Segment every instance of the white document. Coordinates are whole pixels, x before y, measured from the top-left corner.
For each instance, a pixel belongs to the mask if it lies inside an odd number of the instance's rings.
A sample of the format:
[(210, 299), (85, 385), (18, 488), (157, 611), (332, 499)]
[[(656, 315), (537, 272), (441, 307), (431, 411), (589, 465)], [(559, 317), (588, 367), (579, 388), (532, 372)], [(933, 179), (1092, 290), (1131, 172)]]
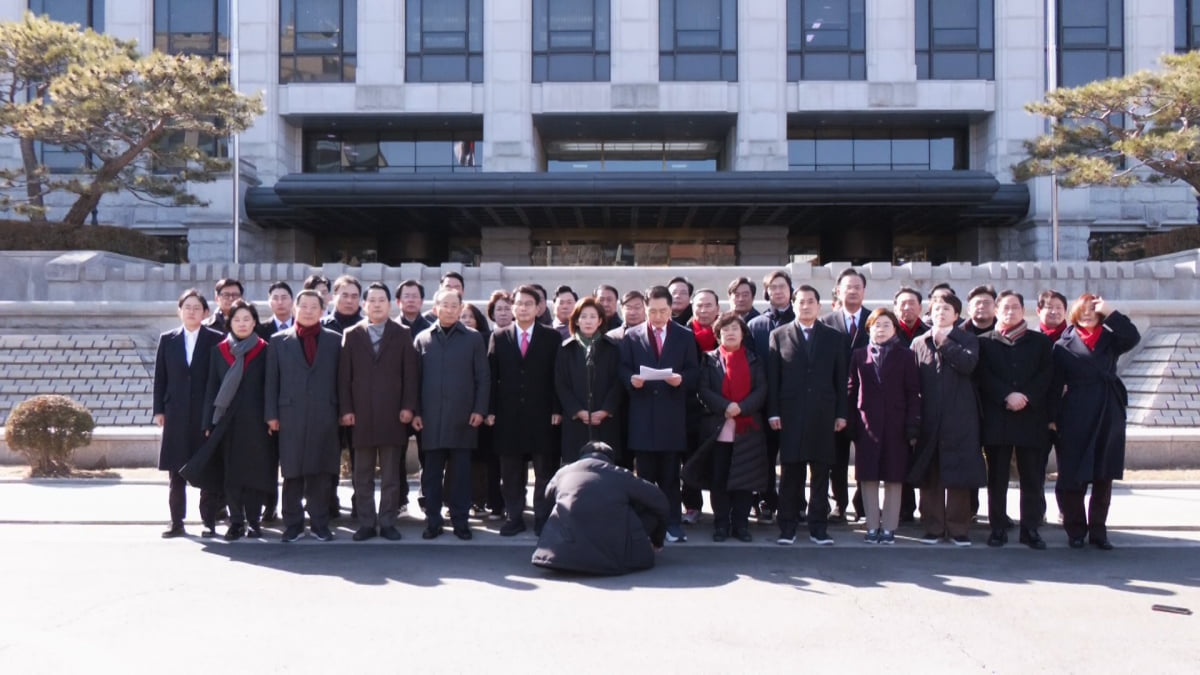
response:
[(640, 367), (639, 376), (646, 381), (665, 381), (675, 373), (670, 369), (661, 369), (651, 368), (644, 365)]

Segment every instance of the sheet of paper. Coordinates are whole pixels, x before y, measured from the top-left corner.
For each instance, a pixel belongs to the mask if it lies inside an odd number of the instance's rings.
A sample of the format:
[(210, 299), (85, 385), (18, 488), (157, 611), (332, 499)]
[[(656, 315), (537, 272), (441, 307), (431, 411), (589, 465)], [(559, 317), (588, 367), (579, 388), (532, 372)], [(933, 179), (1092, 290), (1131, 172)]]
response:
[(661, 369), (651, 368), (644, 365), (640, 367), (639, 376), (648, 381), (664, 381), (674, 374), (673, 370), (669, 369)]

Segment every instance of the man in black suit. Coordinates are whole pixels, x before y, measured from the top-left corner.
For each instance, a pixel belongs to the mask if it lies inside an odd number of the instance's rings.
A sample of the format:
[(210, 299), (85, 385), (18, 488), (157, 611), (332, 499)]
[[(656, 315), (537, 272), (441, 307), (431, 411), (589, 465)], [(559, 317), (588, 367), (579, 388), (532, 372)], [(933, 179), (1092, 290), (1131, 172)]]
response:
[[(863, 305), (866, 285), (866, 278), (854, 268), (847, 268), (837, 278), (836, 293), (841, 306), (821, 318), (821, 322), (847, 336), (845, 355), (847, 364), (852, 350), (868, 345), (869, 335), (865, 325), (869, 312)], [(851, 439), (848, 431), (840, 431), (836, 437), (836, 456), (831, 471), (830, 479), (835, 506), (828, 519), (833, 523), (845, 523), (847, 518), (847, 507), (850, 502), (848, 487), (848, 473)], [(856, 490), (853, 500), (856, 520), (865, 517), (861, 497)]]
[(737, 313), (747, 324), (761, 314), (753, 305), (757, 291), (757, 287), (754, 281), (745, 276), (737, 278), (730, 283), (727, 289), (727, 294), (731, 310)]
[[(514, 322), (492, 334), (488, 352), (491, 375), (491, 409), (486, 423), (494, 428), (493, 445), (500, 459), (501, 482), (507, 520), (499, 532), (503, 536), (513, 536), (526, 530), (523, 517), (528, 473), (527, 455), (532, 458), (535, 476), (534, 499), (534, 514), (541, 514), (547, 485), (559, 466), (560, 455), (558, 442), (561, 413), (555, 387), (554, 369), (562, 339), (557, 331), (537, 321), (538, 291), (531, 286), (523, 285), (513, 292)], [(543, 521), (535, 517), (534, 531), (540, 535)]]
[[(893, 310), (899, 320), (896, 333), (905, 346), (910, 346), (914, 339), (929, 331), (929, 326), (921, 320), (923, 298), (921, 292), (912, 287), (902, 287), (893, 296)], [(905, 482), (902, 488), (900, 522), (905, 523), (914, 522), (917, 503), (915, 489), (911, 483)]]
[(846, 429), (848, 404), (847, 390), (848, 338), (817, 319), (820, 312), (819, 292), (811, 286), (803, 285), (794, 292), (795, 321), (780, 327), (770, 334), (767, 364), (768, 380), (768, 425), (780, 433), (781, 475), (779, 493), (779, 544), (793, 544), (800, 519), (800, 495), (804, 488), (806, 464), (812, 473), (807, 518), (811, 541), (819, 545), (833, 544), (826, 527), (829, 510), (828, 490), (830, 467), (836, 457), (835, 434)]
[[(787, 270), (777, 269), (766, 274), (763, 280), (764, 298), (769, 304), (769, 310), (747, 322), (751, 339), (745, 343), (763, 359), (769, 352), (769, 334), (779, 327), (795, 320), (795, 314), (791, 304), (793, 289), (792, 280)], [(773, 523), (778, 502), (776, 466), (779, 453), (779, 433), (768, 427), (765, 431), (769, 470), (767, 489), (758, 495), (755, 506), (758, 521), (763, 524)], [(803, 519), (806, 508), (803, 493), (799, 497), (798, 509)]]
[[(635, 453), (637, 474), (663, 490), (669, 505), (667, 540), (673, 542), (687, 541), (681, 524), (680, 455), (687, 447), (686, 402), (695, 395), (699, 376), (699, 359), (694, 336), (691, 331), (671, 319), (671, 292), (664, 286), (655, 286), (648, 292), (647, 323), (627, 329), (621, 343), (620, 377), (627, 387), (629, 402), (628, 445)], [(673, 371), (665, 380), (651, 380), (642, 376), (641, 367)]]
[(222, 278), (216, 282), (214, 291), (218, 307), (202, 324), (225, 335), (229, 332), (226, 323), (228, 312), (234, 301), (244, 297), (244, 288), (238, 280), (230, 278)]
[(687, 326), (692, 317), (692, 309), (691, 304), (694, 286), (689, 280), (681, 276), (673, 277), (668, 283), (667, 287), (671, 295), (671, 319), (682, 326)]
[(621, 297), (618, 291), (614, 286), (607, 284), (600, 284), (595, 288), (593, 295), (596, 299), (603, 312), (601, 330), (606, 333), (614, 330), (622, 325), (622, 317), (617, 308)]
[(258, 325), (255, 332), (265, 340), (269, 340), (273, 334), (290, 328), (294, 322), (294, 305), (292, 288), (285, 282), (277, 281), (270, 286), (268, 300), (272, 316)]
[[(169, 472), (169, 503), (171, 522), (163, 537), (172, 538), (186, 534), (183, 523), (186, 513), (186, 481), (179, 471), (204, 442), (202, 417), (211, 350), (222, 341), (222, 334), (201, 325), (210, 305), (196, 289), (188, 289), (178, 300), (178, 313), (182, 323), (181, 327), (160, 334), (156, 357), (153, 397), (153, 420), (163, 431), (158, 468)], [(200, 513), (204, 528), (202, 537), (214, 537), (216, 519), (221, 500), (220, 492), (201, 490)]]
[(395, 290), (396, 302), (401, 314), (395, 319), (403, 325), (409, 328), (414, 337), (432, 325), (421, 312), (425, 297), (425, 289), (416, 279), (406, 279)]

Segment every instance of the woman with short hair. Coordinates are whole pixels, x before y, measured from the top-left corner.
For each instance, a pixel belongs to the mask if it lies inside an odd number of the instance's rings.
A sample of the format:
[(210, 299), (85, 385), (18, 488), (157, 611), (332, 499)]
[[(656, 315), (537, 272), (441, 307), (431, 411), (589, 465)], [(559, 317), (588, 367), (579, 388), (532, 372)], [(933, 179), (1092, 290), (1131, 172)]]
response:
[(563, 464), (570, 464), (580, 457), (581, 447), (590, 442), (602, 442), (613, 448), (614, 456), (620, 455), (621, 432), (618, 414), (621, 409), (623, 386), (618, 380), (617, 371), (620, 357), (618, 345), (604, 334), (604, 314), (596, 299), (589, 295), (577, 303), (568, 320), (569, 337), (562, 343), (555, 366), (556, 391), (561, 405), (563, 420), (561, 427)]

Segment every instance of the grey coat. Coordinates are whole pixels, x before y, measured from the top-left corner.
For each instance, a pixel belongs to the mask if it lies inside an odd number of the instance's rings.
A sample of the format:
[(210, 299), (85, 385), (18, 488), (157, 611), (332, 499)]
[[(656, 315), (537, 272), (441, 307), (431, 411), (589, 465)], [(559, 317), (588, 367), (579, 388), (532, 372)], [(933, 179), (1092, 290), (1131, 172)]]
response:
[(957, 326), (940, 347), (936, 346), (931, 332), (914, 339), (912, 346), (920, 376), (922, 405), (920, 430), (913, 462), (908, 475), (909, 482), (919, 485), (925, 481), (933, 462), (938, 462), (942, 486), (949, 488), (980, 488), (987, 483), (986, 467), (982, 452), (980, 430), (980, 407), (973, 374), (979, 360), (979, 338)]
[(469, 425), (470, 416), (476, 413), (485, 417), (488, 409), (491, 380), (486, 349), (482, 335), (458, 322), (446, 330), (436, 323), (416, 337), (414, 343), (420, 362), (421, 381), (420, 400), (417, 414), (422, 419), (421, 444), (422, 450), (455, 449), (475, 449), (478, 441), (478, 429)]
[(315, 474), (339, 474), (341, 445), (338, 436), (338, 374), (342, 336), (323, 327), (317, 339), (317, 352), (312, 367), (306, 361), (301, 341), (293, 327), (272, 336), (267, 354), (265, 421), (279, 420), (279, 458), (283, 478), (293, 478)]

